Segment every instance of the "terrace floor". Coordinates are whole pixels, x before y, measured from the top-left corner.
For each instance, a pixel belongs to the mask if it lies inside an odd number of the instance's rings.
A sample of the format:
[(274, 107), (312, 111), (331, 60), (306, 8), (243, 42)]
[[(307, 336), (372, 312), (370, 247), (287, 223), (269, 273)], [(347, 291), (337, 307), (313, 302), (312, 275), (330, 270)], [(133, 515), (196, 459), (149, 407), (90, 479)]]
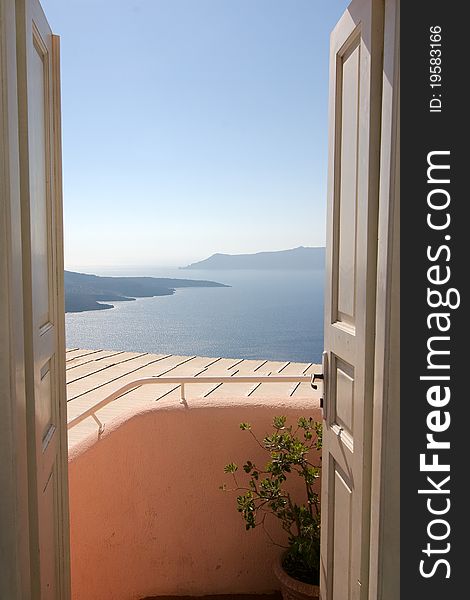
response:
[[(182, 376), (195, 378), (199, 376), (284, 375), (309, 375), (322, 369), (319, 364), (261, 360), (250, 360), (150, 353), (70, 348), (66, 352), (66, 364), (68, 413), (66, 418), (70, 421), (91, 408), (122, 386), (138, 378), (161, 376)], [(197, 383), (186, 386), (186, 401), (206, 399), (210, 401), (236, 397), (250, 397), (255, 402), (272, 397), (285, 398), (316, 397), (309, 383), (279, 383), (238, 383), (234, 384), (212, 383)], [(128, 392), (95, 412), (102, 425), (131, 410), (140, 409), (157, 401), (178, 403), (180, 398), (179, 385), (170, 384), (144, 386)], [(69, 447), (71, 448), (83, 438), (100, 431), (97, 422), (90, 417), (69, 429)]]

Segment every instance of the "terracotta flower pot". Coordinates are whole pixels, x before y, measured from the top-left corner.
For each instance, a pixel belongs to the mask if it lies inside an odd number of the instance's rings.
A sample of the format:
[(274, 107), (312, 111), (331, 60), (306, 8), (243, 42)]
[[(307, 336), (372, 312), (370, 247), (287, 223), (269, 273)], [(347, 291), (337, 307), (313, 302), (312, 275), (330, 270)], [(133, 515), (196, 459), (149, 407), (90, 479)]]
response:
[(319, 586), (302, 582), (291, 577), (283, 570), (282, 561), (283, 557), (279, 556), (275, 561), (273, 565), (274, 574), (279, 583), (280, 589), (282, 594), (283, 600), (317, 600), (320, 598), (319, 591)]

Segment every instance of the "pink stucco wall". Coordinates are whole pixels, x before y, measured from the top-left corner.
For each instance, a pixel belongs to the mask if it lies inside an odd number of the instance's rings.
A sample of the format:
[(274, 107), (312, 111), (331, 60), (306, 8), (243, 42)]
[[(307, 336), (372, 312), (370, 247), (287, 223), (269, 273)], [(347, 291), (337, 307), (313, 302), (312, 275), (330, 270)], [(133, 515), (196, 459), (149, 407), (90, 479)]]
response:
[[(156, 403), (151, 409), (131, 413), (109, 425), (99, 441), (91, 438), (71, 449), (69, 461), (72, 589), (72, 600), (134, 600), (150, 595), (200, 595), (234, 593), (264, 593), (276, 589), (270, 565), (281, 549), (270, 544), (262, 529), (246, 532), (241, 517), (235, 507), (235, 494), (220, 491), (220, 484), (231, 480), (223, 472), (223, 466), (232, 460), (242, 465), (246, 458), (266, 463), (267, 457), (247, 433), (239, 429), (239, 422), (249, 421), (260, 437), (269, 431), (273, 416), (284, 414), (293, 420), (304, 414), (321, 420), (321, 411), (311, 399), (256, 399), (252, 398), (214, 399), (191, 401), (189, 409), (172, 401)], [(274, 519), (272, 532), (280, 534)]]

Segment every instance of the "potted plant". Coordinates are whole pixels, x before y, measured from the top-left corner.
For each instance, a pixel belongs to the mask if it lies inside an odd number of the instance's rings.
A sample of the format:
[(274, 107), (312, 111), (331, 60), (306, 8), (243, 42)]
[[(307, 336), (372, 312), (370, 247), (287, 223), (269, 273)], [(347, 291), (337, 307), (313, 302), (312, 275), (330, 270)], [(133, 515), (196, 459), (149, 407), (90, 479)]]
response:
[[(280, 416), (273, 419), (273, 432), (260, 441), (252, 431), (250, 423), (241, 423), (240, 428), (252, 435), (256, 441), (269, 455), (269, 460), (263, 468), (249, 460), (243, 465), (243, 470), (248, 477), (246, 485), (241, 485), (237, 474), (238, 466), (232, 462), (224, 467), (224, 471), (232, 476), (235, 484), (235, 488), (228, 489), (226, 485), (221, 486), (225, 491), (241, 491), (237, 498), (237, 509), (245, 521), (246, 531), (259, 526), (265, 527), (265, 520), (268, 514), (272, 514), (279, 519), (286, 536), (285, 552), (274, 565), (274, 572), (279, 582), (284, 600), (319, 597), (320, 535), (320, 506), (318, 494), (315, 490), (315, 484), (320, 476), (320, 468), (308, 460), (311, 452), (322, 448), (322, 433), (321, 424), (305, 417), (299, 419), (296, 426), (286, 425), (286, 416)], [(299, 503), (294, 500), (289, 484), (293, 477), (302, 477), (305, 494), (304, 501)], [(265, 529), (273, 543), (273, 539)]]

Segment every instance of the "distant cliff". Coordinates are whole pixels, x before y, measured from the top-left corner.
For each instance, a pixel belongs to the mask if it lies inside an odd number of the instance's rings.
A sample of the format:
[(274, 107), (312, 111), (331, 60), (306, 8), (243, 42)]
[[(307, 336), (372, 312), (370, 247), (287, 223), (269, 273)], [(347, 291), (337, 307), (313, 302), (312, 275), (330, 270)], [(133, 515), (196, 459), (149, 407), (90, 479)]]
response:
[(262, 252), (251, 254), (242, 254), (234, 255), (217, 253), (206, 259), (180, 268), (185, 269), (196, 269), (200, 270), (209, 269), (219, 270), (234, 269), (316, 269), (324, 267), (325, 259), (325, 247), (301, 247), (282, 251)]
[(113, 304), (106, 304), (106, 302), (119, 301), (131, 301), (139, 297), (146, 297), (172, 295), (177, 288), (192, 287), (230, 287), (223, 284), (211, 281), (146, 277), (102, 277), (94, 275), (65, 271), (64, 277), (65, 291), (65, 312), (81, 312), (91, 310), (100, 310), (113, 308)]

